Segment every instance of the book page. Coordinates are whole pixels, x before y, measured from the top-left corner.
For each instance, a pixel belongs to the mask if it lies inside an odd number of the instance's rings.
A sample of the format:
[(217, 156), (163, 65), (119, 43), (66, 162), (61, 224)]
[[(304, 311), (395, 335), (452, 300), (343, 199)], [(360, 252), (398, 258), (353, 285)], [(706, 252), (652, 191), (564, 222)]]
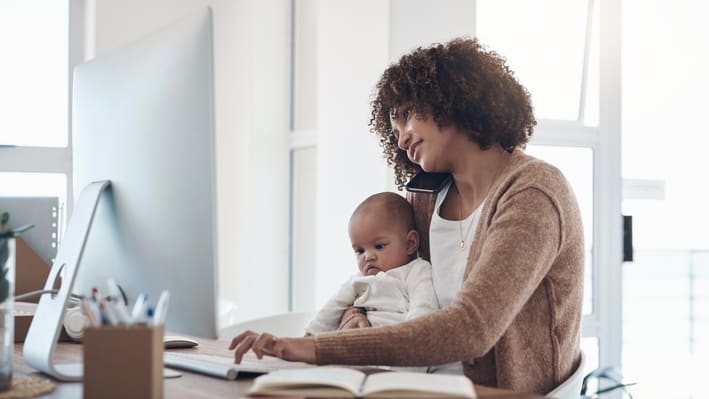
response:
[[(287, 369), (275, 371), (259, 377), (255, 379), (252, 388), (249, 393), (269, 394), (278, 391), (296, 392), (310, 396), (308, 392), (324, 391), (323, 387), (338, 388), (347, 392), (349, 397), (353, 397), (358, 396), (360, 388), (365, 378), (365, 374), (357, 370), (341, 367), (313, 367), (315, 368), (293, 369)], [(326, 392), (333, 392), (330, 388)]]
[(458, 375), (429, 374), (409, 372), (386, 372), (369, 375), (362, 389), (362, 397), (400, 397), (405, 396), (410, 398), (421, 397), (456, 397), (475, 398), (476, 396), (472, 383), (467, 377)]

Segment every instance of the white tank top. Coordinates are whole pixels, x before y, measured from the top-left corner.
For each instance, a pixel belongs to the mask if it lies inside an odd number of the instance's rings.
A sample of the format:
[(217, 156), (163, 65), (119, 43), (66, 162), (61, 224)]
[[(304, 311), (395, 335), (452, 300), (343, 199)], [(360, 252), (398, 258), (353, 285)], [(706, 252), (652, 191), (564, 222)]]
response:
[[(450, 183), (438, 193), (429, 231), (430, 249), (434, 289), (441, 308), (450, 304), (456, 296), (461, 286), (464, 272), (477, 225), (480, 219), (481, 213), (485, 200), (469, 215), (462, 221), (447, 220), (440, 216), (440, 207), (450, 188)], [(461, 227), (464, 235), (464, 245), (461, 249), (459, 245), (461, 238)]]
[[(468, 216), (460, 222), (443, 219), (440, 215), (440, 207), (447, 194), (451, 183), (438, 192), (430, 226), (429, 237), (433, 284), (440, 308), (447, 306), (454, 300), (461, 286), (469, 252), (485, 200)], [(460, 361), (447, 364), (429, 367), (428, 372), (436, 374), (456, 374), (463, 375), (463, 367)], [(459, 245), (461, 238), (461, 226), (464, 236), (464, 245), (461, 249)]]

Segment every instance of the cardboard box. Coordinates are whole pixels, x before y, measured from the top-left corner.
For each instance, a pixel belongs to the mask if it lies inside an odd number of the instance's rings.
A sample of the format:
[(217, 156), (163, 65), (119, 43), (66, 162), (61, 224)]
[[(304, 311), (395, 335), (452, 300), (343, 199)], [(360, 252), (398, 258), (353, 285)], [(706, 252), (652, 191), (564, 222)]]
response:
[(83, 397), (87, 399), (94, 398), (143, 398), (158, 399), (163, 397), (163, 326), (152, 327), (146, 326), (104, 326), (87, 328), (83, 339), (84, 359)]
[[(16, 237), (16, 272), (15, 295), (18, 295), (34, 291), (42, 290), (49, 275), (50, 269), (50, 265), (45, 262), (27, 243), (22, 237)], [(22, 300), (25, 302), (39, 303), (40, 295)]]

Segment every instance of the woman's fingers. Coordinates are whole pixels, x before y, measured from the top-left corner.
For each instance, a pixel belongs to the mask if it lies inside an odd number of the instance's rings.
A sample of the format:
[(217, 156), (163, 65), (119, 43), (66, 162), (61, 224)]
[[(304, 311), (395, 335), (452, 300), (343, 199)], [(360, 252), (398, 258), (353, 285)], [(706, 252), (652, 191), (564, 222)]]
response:
[[(313, 337), (293, 338), (279, 338), (271, 334), (267, 333), (258, 334), (252, 331), (246, 331), (233, 339), (229, 347), (230, 350), (235, 350), (234, 355), (234, 363), (239, 364), (242, 360), (244, 355), (251, 349), (260, 360), (265, 355), (277, 357), (285, 360), (315, 363), (316, 359), (315, 340)], [(366, 326), (370, 325), (365, 318)]]
[(268, 333), (264, 333), (257, 337), (251, 348), (256, 355), (258, 359), (262, 358), (264, 354), (273, 356), (274, 352), (273, 350), (274, 346), (278, 340), (278, 338)]
[(233, 338), (230, 344), (228, 350), (232, 350), (241, 342), (247, 337), (251, 335), (257, 334), (252, 331), (246, 331), (242, 333)]
[(232, 342), (232, 345), (236, 348), (234, 355), (234, 362), (239, 365), (244, 355), (252, 346), (257, 337), (256, 333), (251, 333), (251, 335), (246, 336), (239, 342), (235, 346)]
[(278, 339), (271, 334), (267, 333), (258, 334), (252, 331), (247, 331), (234, 337), (229, 346), (229, 350), (235, 350), (234, 357), (235, 363), (239, 364), (247, 352), (251, 350), (255, 353), (258, 359), (260, 359), (265, 355), (275, 356), (273, 348)]

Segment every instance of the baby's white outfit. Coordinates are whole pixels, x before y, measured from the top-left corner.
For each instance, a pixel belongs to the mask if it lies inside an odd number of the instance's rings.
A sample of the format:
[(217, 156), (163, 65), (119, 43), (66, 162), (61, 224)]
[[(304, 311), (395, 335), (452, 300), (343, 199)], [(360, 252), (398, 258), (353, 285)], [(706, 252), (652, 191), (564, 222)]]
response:
[(310, 323), (304, 329), (311, 334), (337, 330), (343, 311), (351, 306), (364, 308), (369, 322), (375, 327), (390, 325), (406, 321), (438, 309), (438, 304), (433, 287), (431, 264), (424, 259), (418, 258), (405, 265), (381, 272), (376, 275), (364, 276), (359, 273), (350, 277), (340, 288), (336, 295), (331, 298)]

